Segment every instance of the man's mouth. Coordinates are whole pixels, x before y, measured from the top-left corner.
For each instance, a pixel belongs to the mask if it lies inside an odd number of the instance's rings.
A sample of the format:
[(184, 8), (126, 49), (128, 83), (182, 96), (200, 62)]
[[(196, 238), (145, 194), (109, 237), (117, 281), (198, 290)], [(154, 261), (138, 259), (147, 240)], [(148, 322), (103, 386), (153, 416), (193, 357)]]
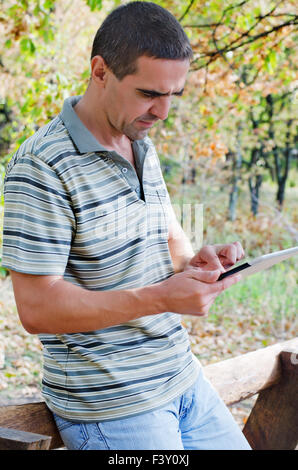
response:
[(147, 121), (139, 120), (136, 122), (140, 123), (141, 126), (147, 128), (152, 127), (152, 125), (153, 125), (155, 121)]
[(152, 115), (148, 115), (146, 116), (144, 115), (136, 120), (137, 123), (140, 123), (141, 127), (145, 128), (149, 128), (153, 126), (159, 119)]

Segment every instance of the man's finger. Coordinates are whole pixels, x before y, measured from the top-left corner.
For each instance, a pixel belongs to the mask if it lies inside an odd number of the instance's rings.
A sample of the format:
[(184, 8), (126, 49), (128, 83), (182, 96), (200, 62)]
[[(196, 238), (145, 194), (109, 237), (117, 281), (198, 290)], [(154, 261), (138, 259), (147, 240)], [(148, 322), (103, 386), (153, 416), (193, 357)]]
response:
[(227, 269), (232, 266), (238, 261), (244, 257), (244, 251), (242, 246), (240, 242), (235, 242), (230, 244), (224, 245), (217, 245), (217, 246), (216, 250), (221, 261), (224, 267)]
[[(208, 291), (210, 295), (215, 294), (215, 296), (217, 296), (222, 292), (233, 285), (240, 281), (242, 279), (241, 274), (237, 273), (237, 274), (232, 275), (225, 278), (220, 281), (215, 282), (211, 280), (208, 284)], [(206, 283), (208, 282), (206, 281), (202, 281)], [(200, 280), (202, 279), (197, 279)]]
[(192, 269), (188, 269), (189, 274), (191, 274), (191, 277), (199, 281), (207, 283), (215, 283), (220, 275), (222, 271), (223, 270), (218, 269), (210, 271), (205, 271), (198, 268), (194, 268)]
[(241, 274), (237, 273), (237, 274), (232, 275), (225, 278), (215, 283), (219, 291), (219, 293), (223, 291), (240, 281), (241, 281), (242, 277)]
[(220, 251), (218, 254), (220, 256), (222, 263), (223, 264), (225, 268), (229, 267), (235, 264), (237, 260), (237, 249), (235, 245), (233, 244), (228, 244), (230, 245), (225, 245)]
[(243, 258), (244, 256), (245, 258), (245, 253), (243, 248), (240, 242), (237, 241), (232, 244), (236, 247), (237, 253), (237, 261)]
[(218, 269), (222, 272), (226, 271), (225, 270), (219, 258), (218, 257), (215, 247), (211, 245), (206, 245), (200, 252), (201, 257), (208, 265), (212, 270), (216, 270)]

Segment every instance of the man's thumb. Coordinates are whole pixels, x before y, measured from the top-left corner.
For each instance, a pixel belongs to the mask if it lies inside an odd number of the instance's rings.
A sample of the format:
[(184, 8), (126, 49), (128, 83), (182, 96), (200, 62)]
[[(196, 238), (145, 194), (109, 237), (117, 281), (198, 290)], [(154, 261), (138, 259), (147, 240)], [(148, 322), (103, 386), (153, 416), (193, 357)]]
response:
[(202, 282), (210, 283), (214, 283), (217, 280), (221, 273), (221, 270), (219, 269), (214, 270), (210, 271), (206, 271), (198, 269), (193, 269), (192, 272), (194, 278)]

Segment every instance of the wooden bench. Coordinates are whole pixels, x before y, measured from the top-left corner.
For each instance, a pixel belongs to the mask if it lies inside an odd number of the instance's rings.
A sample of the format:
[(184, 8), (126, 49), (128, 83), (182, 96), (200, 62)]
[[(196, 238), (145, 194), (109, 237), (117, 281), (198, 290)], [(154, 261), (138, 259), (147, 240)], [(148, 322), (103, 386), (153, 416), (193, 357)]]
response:
[[(298, 439), (298, 338), (290, 340), (204, 367), (205, 374), (217, 390), (227, 405), (234, 404), (257, 394), (259, 395), (245, 425), (243, 431), (252, 448), (256, 450), (287, 450), (296, 448)], [(16, 405), (0, 406), (0, 450), (25, 450), (56, 449), (64, 446), (52, 416), (45, 403), (41, 402)]]

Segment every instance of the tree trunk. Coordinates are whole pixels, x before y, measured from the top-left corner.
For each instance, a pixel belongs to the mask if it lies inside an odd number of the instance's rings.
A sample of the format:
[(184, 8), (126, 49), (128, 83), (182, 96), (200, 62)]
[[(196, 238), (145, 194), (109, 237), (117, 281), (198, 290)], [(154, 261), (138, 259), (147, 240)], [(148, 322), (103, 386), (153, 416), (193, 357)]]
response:
[(292, 123), (291, 119), (287, 121), (286, 149), (285, 147), (285, 165), (283, 175), (281, 175), (278, 179), (278, 187), (277, 196), (276, 196), (279, 207), (281, 211), (283, 206), (285, 195), (285, 189), (290, 167), (291, 158), (291, 154), (290, 131)]
[[(275, 169), (276, 176), (276, 180), (278, 185), (278, 189), (276, 195), (276, 199), (278, 204), (279, 210), (282, 210), (285, 194), (285, 189), (290, 167), (291, 153), (291, 127), (293, 120), (289, 119), (287, 122), (286, 147), (285, 149), (281, 149), (276, 145), (275, 140), (275, 134), (273, 122), (274, 110), (274, 103), (272, 95), (268, 95), (266, 98), (268, 110), (269, 120), (269, 138), (274, 142), (273, 153)], [(284, 168), (282, 172), (282, 160), (280, 159), (280, 155), (284, 155)]]
[(251, 176), (248, 181), (249, 185), (251, 200), (251, 210), (254, 216), (256, 216), (258, 212), (259, 204), (259, 191), (263, 180), (263, 176), (261, 175), (256, 175), (255, 178), (255, 184), (253, 184), (253, 179)]
[(229, 197), (228, 220), (233, 221), (236, 219), (236, 210), (238, 198), (238, 194), (239, 190), (238, 187), (238, 183), (240, 179), (240, 170), (242, 166), (242, 157), (241, 142), (242, 124), (240, 123), (238, 127), (237, 138), (237, 144), (236, 153), (232, 153), (233, 163), (233, 173), (231, 183), (231, 189)]

